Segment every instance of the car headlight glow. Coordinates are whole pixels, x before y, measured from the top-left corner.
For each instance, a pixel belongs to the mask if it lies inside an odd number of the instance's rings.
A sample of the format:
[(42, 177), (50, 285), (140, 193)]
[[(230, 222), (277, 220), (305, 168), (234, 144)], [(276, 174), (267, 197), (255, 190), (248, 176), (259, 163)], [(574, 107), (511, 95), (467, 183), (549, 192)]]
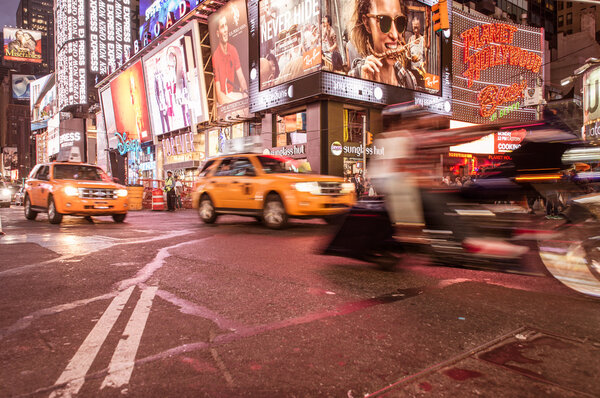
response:
[(355, 187), (353, 183), (343, 183), (341, 187), (341, 192), (345, 194), (347, 194), (355, 191)]
[(302, 192), (309, 192), (313, 194), (319, 194), (320, 192), (319, 182), (300, 182), (298, 183), (293, 184), (293, 186), (297, 191)]
[(64, 191), (65, 195), (70, 196), (78, 196), (79, 192), (78, 189), (72, 186), (66, 186), (64, 189)]
[(10, 190), (6, 188), (2, 190), (2, 194), (5, 196), (7, 196), (11, 194)]
[(129, 194), (128, 193), (127, 189), (118, 189), (116, 192), (119, 197), (125, 197)]

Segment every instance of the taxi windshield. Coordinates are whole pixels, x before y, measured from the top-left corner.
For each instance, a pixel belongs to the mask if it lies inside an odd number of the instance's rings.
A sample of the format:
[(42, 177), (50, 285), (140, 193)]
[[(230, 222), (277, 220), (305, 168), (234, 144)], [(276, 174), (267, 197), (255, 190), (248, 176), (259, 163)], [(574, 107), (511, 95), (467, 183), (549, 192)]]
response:
[(104, 177), (104, 172), (100, 168), (92, 166), (80, 165), (54, 165), (54, 179), (76, 180), (99, 181), (107, 181)]
[(309, 164), (306, 160), (302, 160), (275, 156), (258, 156), (258, 159), (261, 164), (264, 173), (268, 174), (285, 173), (308, 173), (312, 171)]

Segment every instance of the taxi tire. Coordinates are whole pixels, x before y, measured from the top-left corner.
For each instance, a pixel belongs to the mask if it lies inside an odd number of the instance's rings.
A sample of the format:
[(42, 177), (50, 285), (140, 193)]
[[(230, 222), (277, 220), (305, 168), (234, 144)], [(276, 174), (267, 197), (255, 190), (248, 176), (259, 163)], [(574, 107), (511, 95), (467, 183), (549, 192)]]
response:
[(56, 210), (56, 206), (52, 196), (50, 197), (48, 201), (48, 219), (51, 224), (60, 224), (62, 221), (63, 215)]
[(208, 195), (203, 195), (200, 199), (198, 209), (198, 213), (201, 220), (206, 224), (211, 224), (215, 223), (218, 215), (217, 214), (212, 201)]
[(26, 219), (31, 220), (35, 220), (38, 214), (38, 212), (31, 209), (31, 203), (30, 199), (28, 195), (25, 196), (24, 205), (24, 214)]
[(126, 218), (127, 214), (126, 213), (124, 214), (113, 214), (112, 217), (114, 222), (119, 223), (123, 223)]
[(269, 228), (274, 229), (283, 229), (287, 225), (288, 217), (286, 211), (282, 201), (279, 195), (272, 193), (266, 197), (263, 213), (263, 221), (265, 225)]

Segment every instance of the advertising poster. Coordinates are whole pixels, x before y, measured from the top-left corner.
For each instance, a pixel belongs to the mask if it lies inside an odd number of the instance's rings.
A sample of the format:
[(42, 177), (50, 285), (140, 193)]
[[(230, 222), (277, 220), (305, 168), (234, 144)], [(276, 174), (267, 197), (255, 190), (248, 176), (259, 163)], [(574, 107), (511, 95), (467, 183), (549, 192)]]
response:
[(286, 1), (274, 0), (264, 0), (259, 2), (259, 14), (260, 36), (259, 48), (260, 56), (259, 70), (260, 78), (260, 91), (282, 83), (290, 81), (319, 70), (321, 66), (321, 43), (320, 14), (321, 0), (290, 0)]
[(48, 75), (41, 77), (30, 83), (30, 110), (31, 110), (39, 98), (40, 94), (44, 88), (46, 84), (50, 79), (53, 75)]
[(110, 86), (100, 93), (101, 102), (105, 128), (108, 139), (108, 148), (113, 148), (114, 150), (117, 146), (118, 140), (116, 136), (117, 130), (114, 111), (113, 107), (112, 94)]
[(37, 63), (42, 63), (42, 46), (41, 42), (42, 36), (42, 32), (37, 31), (5, 27), (3, 30), (4, 46), (4, 59), (8, 61), (17, 61)]
[(118, 75), (118, 77), (111, 81), (110, 86), (116, 130), (123, 135), (126, 134), (126, 140), (139, 140), (143, 143), (152, 140), (148, 112), (146, 91), (145, 89), (142, 62), (140, 60)]
[(208, 17), (208, 24), (211, 47), (215, 95), (218, 117), (224, 119), (230, 117), (245, 117), (249, 115), (248, 84), (249, 69), (248, 52), (248, 22), (245, 0), (233, 0)]
[(376, 10), (359, 8), (360, 2), (353, 0), (324, 0), (324, 8), (320, 22), (322, 43), (322, 69), (362, 79), (437, 95), (440, 90), (440, 47), (439, 38), (433, 31), (431, 19), (431, 7), (415, 0), (390, 0), (377, 2)]
[(153, 132), (157, 136), (167, 132), (190, 126), (208, 120), (208, 111), (204, 78), (202, 60), (195, 46), (195, 38), (198, 34), (196, 23), (191, 21), (188, 27), (164, 43), (144, 59), (147, 92)]
[(12, 98), (20, 100), (30, 100), (30, 84), (38, 78), (32, 75), (23, 75), (13, 74), (12, 77)]
[[(159, 35), (156, 34), (167, 29), (183, 15), (180, 12), (180, 6), (183, 2), (179, 0), (157, 0), (151, 3), (147, 0), (142, 0), (140, 3), (140, 14), (144, 16), (146, 22), (139, 28), (139, 37), (142, 42), (148, 35), (152, 41)], [(189, 9), (192, 10), (198, 6), (204, 0), (188, 0), (183, 4), (189, 4)]]
[(596, 67), (585, 73), (583, 81), (583, 126), (582, 131), (584, 139), (596, 141), (600, 138), (600, 67)]
[(452, 34), (453, 44), (453, 82), (452, 86), (453, 108), (453, 119), (473, 123), (496, 123), (504, 121), (515, 121), (524, 122), (536, 120), (536, 111), (534, 107), (526, 108), (524, 102), (526, 92), (533, 92), (543, 86), (543, 76), (544, 54), (543, 50), (544, 34), (543, 29), (509, 23), (486, 17), (467, 14), (454, 9)]
[(2, 152), (4, 170), (17, 170), (19, 165), (18, 154), (16, 147), (3, 147)]

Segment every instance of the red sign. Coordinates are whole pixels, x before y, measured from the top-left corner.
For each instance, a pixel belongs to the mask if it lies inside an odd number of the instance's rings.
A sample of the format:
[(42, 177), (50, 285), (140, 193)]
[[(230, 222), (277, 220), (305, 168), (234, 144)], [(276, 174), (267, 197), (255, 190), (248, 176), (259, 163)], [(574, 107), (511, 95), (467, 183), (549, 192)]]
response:
[(520, 147), (521, 143), (525, 137), (528, 132), (524, 129), (517, 129), (519, 130), (507, 131), (500, 131), (494, 135), (494, 147), (495, 153), (501, 153), (510, 152)]

